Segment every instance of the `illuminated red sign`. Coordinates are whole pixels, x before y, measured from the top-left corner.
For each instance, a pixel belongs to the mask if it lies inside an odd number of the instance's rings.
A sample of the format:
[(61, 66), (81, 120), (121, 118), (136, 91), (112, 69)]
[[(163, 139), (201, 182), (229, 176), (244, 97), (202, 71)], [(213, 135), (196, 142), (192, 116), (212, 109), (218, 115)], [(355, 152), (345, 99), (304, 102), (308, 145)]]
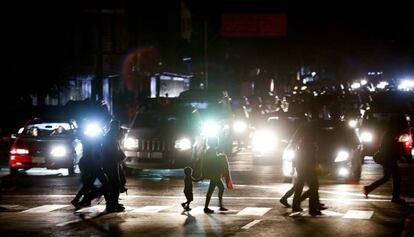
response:
[(221, 33), (223, 36), (238, 37), (278, 37), (287, 35), (287, 14), (281, 13), (283, 14), (223, 14), (221, 17)]

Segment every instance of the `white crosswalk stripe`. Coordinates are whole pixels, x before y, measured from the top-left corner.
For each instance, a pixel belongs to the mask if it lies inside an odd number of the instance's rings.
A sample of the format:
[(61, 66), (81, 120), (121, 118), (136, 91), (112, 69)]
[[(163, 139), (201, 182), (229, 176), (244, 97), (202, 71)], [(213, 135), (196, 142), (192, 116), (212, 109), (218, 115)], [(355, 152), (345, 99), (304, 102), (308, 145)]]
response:
[(145, 207), (135, 208), (130, 212), (139, 213), (157, 213), (161, 211), (173, 207), (171, 206), (143, 206)]
[(70, 206), (68, 205), (42, 205), (44, 206), (34, 207), (36, 208), (31, 208), (27, 210), (20, 212), (23, 213), (45, 213), (57, 210), (58, 209), (64, 208)]
[[(243, 216), (263, 216), (270, 211), (273, 207), (245, 207), (242, 209), (235, 209), (223, 212), (219, 211), (219, 207), (215, 206), (208, 207), (216, 213), (225, 213), (230, 215)], [(140, 207), (129, 206), (125, 206), (125, 213), (141, 213), (143, 214), (148, 213), (169, 213), (171, 212), (178, 213), (176, 207), (172, 205), (149, 205)], [(323, 210), (322, 213), (324, 217), (337, 217), (349, 219), (371, 219), (375, 211), (367, 210), (349, 210), (345, 213), (338, 212), (330, 210)], [(21, 213), (46, 213), (69, 207), (71, 205), (44, 205), (21, 211), (25, 207), (18, 205), (0, 205), (8, 211), (15, 211)], [(76, 211), (75, 214), (79, 214), (95, 216), (101, 213), (105, 212), (106, 205), (95, 205), (90, 207), (86, 207)], [(204, 214), (204, 206), (195, 206), (190, 212), (191, 215), (197, 215)], [(292, 217), (299, 216), (305, 217), (309, 216), (307, 209), (304, 209), (302, 212), (292, 213), (288, 216)], [(253, 225), (258, 224), (257, 223), (251, 224)], [(182, 210), (181, 207), (178, 209)]]
[(374, 213), (373, 211), (359, 210), (350, 210), (342, 217), (349, 219), (371, 219)]
[(247, 207), (237, 213), (236, 215), (249, 215), (258, 216), (262, 216), (267, 213), (267, 212), (271, 210), (271, 208), (259, 207)]

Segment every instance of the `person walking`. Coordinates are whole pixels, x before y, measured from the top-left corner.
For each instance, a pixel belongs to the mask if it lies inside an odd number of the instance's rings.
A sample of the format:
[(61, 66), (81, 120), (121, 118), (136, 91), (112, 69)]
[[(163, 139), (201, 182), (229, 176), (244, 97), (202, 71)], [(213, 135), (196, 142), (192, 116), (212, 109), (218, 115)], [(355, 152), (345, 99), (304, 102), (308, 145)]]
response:
[(303, 210), (300, 206), (302, 199), (301, 197), (305, 182), (309, 188), (309, 214), (313, 216), (322, 214), (320, 210), (318, 189), (319, 187), (316, 168), (317, 168), (317, 161), (316, 152), (317, 148), (315, 136), (317, 133), (317, 120), (310, 120), (300, 126), (293, 136), (291, 143), (298, 148), (296, 150), (295, 164), (297, 175), (297, 179), (294, 188), (294, 194), (292, 206), (292, 212), (299, 212)]
[(191, 211), (190, 204), (193, 200), (193, 182), (197, 182), (201, 180), (202, 179), (196, 179), (192, 176), (193, 172), (192, 168), (190, 167), (185, 167), (184, 170), (185, 177), (184, 180), (184, 193), (186, 198), (186, 202), (184, 202), (181, 204), (185, 211)]
[(224, 186), (221, 180), (222, 176), (226, 179), (227, 187), (232, 190), (232, 183), (229, 168), (228, 161), (226, 155), (218, 152), (218, 138), (208, 138), (208, 147), (203, 158), (202, 163), (202, 178), (210, 179), (210, 182), (206, 197), (204, 212), (208, 214), (215, 212), (209, 208), (209, 204), (213, 193), (216, 187), (219, 189), (218, 198), (219, 196), (219, 201), (220, 211), (227, 211), (228, 209), (223, 206), (223, 202)]
[(109, 125), (109, 131), (105, 134), (102, 149), (102, 165), (104, 172), (108, 178), (108, 201), (106, 204), (106, 208), (107, 212), (116, 212), (125, 211), (123, 205), (119, 204), (119, 195), (121, 190), (120, 169), (119, 171), (120, 163), (125, 159), (125, 155), (120, 148), (119, 144), (120, 134), (121, 133), (120, 122), (116, 120), (112, 120)]
[(368, 198), (368, 194), (375, 190), (375, 189), (388, 181), (391, 176), (393, 180), (392, 187), (392, 202), (402, 205), (407, 205), (404, 199), (400, 198), (400, 186), (401, 178), (397, 160), (401, 159), (401, 151), (400, 144), (398, 140), (401, 133), (403, 129), (404, 120), (400, 119), (396, 116), (392, 116), (390, 120), (387, 131), (383, 135), (378, 153), (375, 155), (380, 157), (380, 163), (383, 169), (383, 176), (379, 179), (369, 185), (363, 187), (363, 192), (367, 199)]

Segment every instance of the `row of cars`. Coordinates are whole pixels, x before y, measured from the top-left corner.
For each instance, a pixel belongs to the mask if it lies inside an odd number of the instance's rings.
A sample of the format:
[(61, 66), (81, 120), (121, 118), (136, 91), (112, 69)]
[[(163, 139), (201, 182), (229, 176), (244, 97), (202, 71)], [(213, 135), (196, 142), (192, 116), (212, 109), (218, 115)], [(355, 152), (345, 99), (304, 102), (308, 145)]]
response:
[[(395, 122), (399, 124), (401, 128), (397, 138), (401, 153), (401, 158), (407, 161), (411, 161), (412, 157), (411, 151), (413, 142), (410, 111), (399, 106), (386, 107), (382, 102), (380, 106), (376, 106), (377, 99), (375, 97), (369, 107), (359, 116), (349, 117), (346, 120), (343, 115), (329, 120), (321, 116), (316, 124), (315, 142), (317, 147), (316, 155), (319, 160), (319, 169), (322, 174), (337, 179), (349, 180), (356, 181), (360, 179), (361, 169), (365, 156), (372, 156), (379, 149), (382, 136), (391, 122)], [(288, 180), (295, 174), (292, 165), (295, 155), (295, 151), (290, 149), (289, 142), (290, 138), (298, 127), (306, 120), (305, 116), (287, 112), (283, 112), (268, 118), (267, 124), (258, 127), (254, 133), (252, 141), (252, 149), (255, 162), (274, 160), (282, 161), (282, 166), (283, 174)], [(397, 100), (392, 100), (387, 103), (402, 103)]]
[[(296, 130), (307, 118), (302, 114), (281, 111), (268, 118), (265, 124), (257, 124), (253, 127), (244, 116), (237, 117), (231, 110), (228, 97), (220, 93), (204, 94), (197, 92), (193, 94), (188, 92), (177, 98), (167, 101), (150, 101), (139, 108), (133, 120), (127, 128), (124, 139), (120, 143), (126, 155), (125, 165), (127, 169), (178, 168), (188, 165), (198, 166), (207, 138), (212, 137), (218, 138), (221, 145), (220, 149), (230, 155), (233, 149), (233, 142), (238, 141), (238, 144), (251, 145), (254, 162), (273, 160), (283, 161), (282, 170), (285, 177), (289, 178), (293, 176), (292, 162), (294, 158), (294, 151), (287, 149), (290, 138)], [(365, 155), (373, 155), (378, 148), (380, 140), (390, 119), (397, 116), (404, 128), (398, 139), (401, 145), (401, 154), (407, 160), (411, 160), (412, 139), (411, 118), (409, 113), (386, 110), (381, 110), (374, 107), (364, 112), (363, 116), (354, 118), (348, 121), (339, 119), (321, 119), (317, 124), (318, 128), (315, 140), (319, 148), (317, 156), (320, 160), (320, 171), (332, 177), (351, 180), (359, 180), (361, 173), (361, 166)], [(82, 145), (77, 134), (78, 128), (75, 120), (58, 120), (32, 119), (20, 130), (16, 140), (10, 151), (10, 169), (12, 173), (17, 173), (18, 169), (28, 169), (34, 167), (61, 168), (67, 168), (72, 175), (77, 162), (82, 155)]]

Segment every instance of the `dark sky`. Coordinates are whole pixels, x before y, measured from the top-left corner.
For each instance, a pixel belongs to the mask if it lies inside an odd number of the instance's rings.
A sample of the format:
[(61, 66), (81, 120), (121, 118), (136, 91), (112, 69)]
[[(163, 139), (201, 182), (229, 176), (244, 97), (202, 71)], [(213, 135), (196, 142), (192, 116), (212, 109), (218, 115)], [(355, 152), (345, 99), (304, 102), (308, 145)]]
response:
[[(397, 74), (407, 74), (414, 71), (414, 22), (413, 7), (408, 3), (394, 1), (365, 3), (346, 1), (321, 1), (317, 4), (313, 1), (305, 4), (298, 1), (260, 0), (224, 0), (220, 1), (208, 0), (188, 0), (194, 19), (206, 16), (218, 19), (220, 14), (228, 12), (252, 13), (261, 12), (288, 12), (288, 37), (281, 39), (276, 39), (274, 44), (272, 39), (263, 39), (268, 44), (262, 44), (262, 39), (250, 39), (246, 40), (249, 50), (260, 50), (260, 45), (280, 45), (275, 49), (287, 48), (298, 53), (299, 57), (312, 60), (324, 60), (328, 62), (340, 62), (344, 64), (349, 64), (351, 69), (359, 70), (384, 68)], [(6, 62), (2, 64), (2, 71), (4, 79), (2, 83), (19, 84), (19, 80), (25, 80), (29, 86), (37, 86), (37, 81), (48, 80), (54, 80), (58, 77), (64, 62), (71, 49), (67, 47), (67, 42), (73, 39), (77, 35), (69, 35), (71, 24), (67, 21), (73, 13), (83, 1), (76, 0), (70, 1), (16, 1), (3, 7), (3, 12), (1, 16), (2, 42), (2, 55)], [(116, 1), (104, 1), (114, 6), (123, 5)], [(163, 6), (162, 0), (153, 0), (151, 5), (159, 1), (160, 10)], [(98, 1), (91, 1), (87, 4), (93, 7)], [(149, 1), (142, 1), (142, 7), (146, 5)], [(161, 13), (154, 9), (153, 15)], [(286, 50), (285, 55), (289, 56), (290, 51)]]

